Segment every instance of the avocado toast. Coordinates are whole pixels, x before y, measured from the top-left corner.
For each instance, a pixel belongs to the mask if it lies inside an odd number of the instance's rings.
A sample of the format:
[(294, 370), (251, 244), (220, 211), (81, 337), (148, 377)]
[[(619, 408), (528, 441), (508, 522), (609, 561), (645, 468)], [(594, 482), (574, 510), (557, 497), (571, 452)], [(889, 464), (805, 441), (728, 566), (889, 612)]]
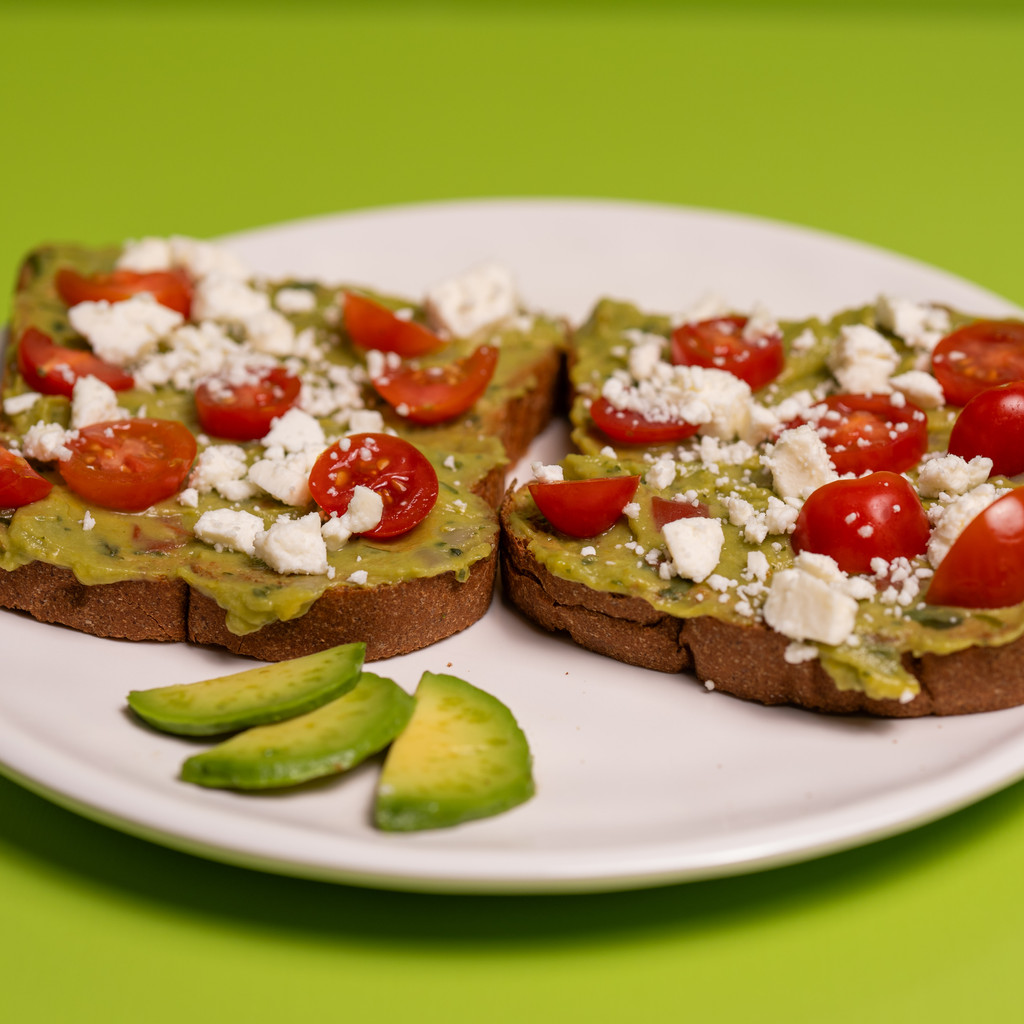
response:
[[(29, 464), (49, 486), (46, 495), (5, 510), (0, 523), (0, 605), (100, 636), (214, 644), (266, 660), (282, 660), (346, 642), (366, 642), (368, 661), (411, 651), (465, 628), (481, 616), (491, 600), (497, 549), (496, 503), (508, 459), (517, 457), (549, 417), (564, 350), (564, 329), (557, 321), (524, 313), (510, 297), (452, 331), (452, 285), (417, 303), (334, 283), (260, 280), (217, 245), (174, 237), (98, 249), (68, 245), (43, 246), (28, 255), (19, 273), (4, 367), (3, 447)], [(102, 477), (98, 496), (78, 484), (68, 452), (93, 430), (112, 438), (150, 423), (175, 425), (193, 438), (194, 452), (177, 484), (150, 501), (144, 472), (128, 459), (120, 478)], [(346, 518), (345, 494), (326, 509), (309, 491), (311, 467), (330, 450), (369, 494), (379, 482), (347, 450), (390, 458), (390, 446), (414, 459), (414, 476), (387, 485), (428, 491), (420, 518), (385, 529), (392, 504), (376, 500), (376, 520)], [(386, 400), (379, 379), (410, 370), (451, 380), (480, 349), (491, 351), (494, 365), (467, 407), (432, 418)], [(344, 310), (347, 301), (371, 308), (399, 331), (409, 324), (436, 339), (437, 350), (409, 357), (356, 343)], [(230, 433), (241, 419), (233, 408), (225, 421), (208, 414), (255, 386), (261, 399), (296, 388), (257, 436)], [(174, 275), (184, 281), (189, 301), (183, 308), (159, 290)], [(473, 310), (473, 277), (455, 283), (455, 298)], [(119, 294), (110, 287), (141, 278), (145, 294)], [(333, 487), (340, 473), (331, 462), (320, 476)], [(129, 499), (109, 498), (127, 476)]]

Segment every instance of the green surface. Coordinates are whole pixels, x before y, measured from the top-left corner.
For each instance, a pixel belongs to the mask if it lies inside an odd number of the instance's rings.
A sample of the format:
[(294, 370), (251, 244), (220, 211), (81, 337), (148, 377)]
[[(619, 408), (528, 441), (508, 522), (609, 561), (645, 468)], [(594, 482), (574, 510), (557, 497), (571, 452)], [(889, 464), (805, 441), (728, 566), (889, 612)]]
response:
[[(144, 233), (214, 234), (357, 207), (453, 197), (513, 194), (614, 196), (747, 211), (845, 234), (923, 258), (1024, 304), (1021, 96), (1024, 92), (1024, 20), (1008, 4), (884, 3), (763, 5), (373, 4), (18, 5), (0, 0), (0, 93), (4, 98), (4, 157), (0, 168), (0, 272), (12, 279), (20, 253), (44, 239), (109, 241)], [(1024, 789), (1019, 785), (917, 832), (831, 858), (754, 876), (620, 895), (540, 898), (417, 897), (327, 886), (229, 868), (162, 849), (89, 823), (0, 779), (1, 1008), (5, 1020), (164, 1024), (244, 1017), (254, 1021), (345, 1019), (519, 1022), (523, 1020), (1004, 1021), (1018, 1016)]]

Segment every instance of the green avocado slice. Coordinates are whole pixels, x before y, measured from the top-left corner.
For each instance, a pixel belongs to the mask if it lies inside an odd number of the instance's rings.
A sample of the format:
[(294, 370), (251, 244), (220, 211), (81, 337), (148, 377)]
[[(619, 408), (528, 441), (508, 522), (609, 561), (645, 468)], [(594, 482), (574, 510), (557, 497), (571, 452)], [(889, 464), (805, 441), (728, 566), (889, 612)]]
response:
[(413, 710), (414, 700), (393, 681), (375, 674), (363, 672), (354, 687), (339, 697), (311, 711), (288, 720), (249, 729), (232, 737), (215, 747), (185, 760), (181, 774), (182, 779), (202, 786), (251, 790), (279, 788), (346, 771), (389, 744), (408, 722)]
[(498, 814), (529, 799), (535, 793), (531, 753), (525, 736), (508, 708), (495, 697), (454, 676), (424, 672), (415, 693), (416, 705), (410, 722), (388, 751), (379, 781), (375, 807), (375, 824), (384, 831), (409, 831), (450, 826), (466, 821)]
[(353, 643), (332, 648), (303, 657), (261, 666), (238, 673), (197, 682), (133, 691), (128, 694), (128, 704), (139, 717), (157, 729), (175, 734), (197, 736), (222, 734), (293, 717), (313, 709), (340, 696), (356, 685), (365, 656), (365, 643)]

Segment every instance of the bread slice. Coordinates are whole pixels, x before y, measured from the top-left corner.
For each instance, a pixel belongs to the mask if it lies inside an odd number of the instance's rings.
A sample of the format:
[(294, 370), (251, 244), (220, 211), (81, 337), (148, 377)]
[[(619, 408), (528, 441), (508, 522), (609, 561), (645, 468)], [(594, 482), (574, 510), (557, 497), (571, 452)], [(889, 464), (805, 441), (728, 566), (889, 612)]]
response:
[[(560, 533), (541, 513), (526, 486), (509, 489), (501, 509), (501, 578), (508, 600), (545, 630), (566, 632), (578, 645), (626, 663), (664, 672), (691, 674), (708, 688), (766, 704), (788, 704), (828, 713), (906, 717), (974, 713), (1024, 704), (1024, 606), (977, 611), (932, 606), (925, 601), (931, 568), (925, 556), (884, 566), (870, 576), (847, 576), (821, 555), (796, 554), (789, 538), (801, 499), (782, 491), (765, 453), (789, 419), (765, 431), (757, 419), (784, 405), (808, 407), (801, 391), (836, 389), (835, 371), (849, 379), (857, 376), (836, 352), (851, 327), (854, 341), (891, 346), (899, 372), (922, 366), (922, 344), (896, 334), (881, 304), (844, 311), (829, 321), (810, 320), (779, 325), (789, 355), (784, 371), (768, 390), (718, 407), (713, 419), (691, 440), (647, 446), (611, 441), (590, 418), (590, 404), (612, 377), (625, 383), (651, 371), (653, 352), (667, 352), (670, 318), (648, 314), (627, 303), (603, 300), (570, 342), (573, 439), (581, 454), (567, 456), (561, 465), (567, 479), (636, 474), (642, 479), (630, 508), (610, 530), (595, 537), (576, 538)], [(653, 516), (654, 501), (674, 498), (697, 504), (722, 527), (723, 546), (711, 575), (682, 567)], [(851, 631), (836, 639), (817, 637), (807, 624), (815, 612), (807, 608), (770, 628), (764, 608), (775, 576), (796, 568), (801, 584), (822, 593), (821, 608), (854, 605)], [(952, 416), (944, 407), (928, 410), (931, 449), (944, 453)], [(921, 486), (922, 501), (936, 523), (956, 494), (937, 494)], [(955, 327), (971, 317), (931, 306), (926, 315)], [(913, 374), (906, 383), (924, 387), (928, 382)], [(915, 483), (921, 466), (905, 474)]]
[(708, 688), (767, 705), (791, 705), (823, 713), (844, 714), (860, 713), (893, 718), (964, 714), (998, 710), (1024, 704), (1024, 638), (998, 646), (974, 646), (948, 654), (904, 655), (904, 665), (917, 679), (921, 691), (910, 701), (871, 699), (864, 691), (839, 689), (817, 659), (793, 665), (785, 657), (790, 640), (762, 624), (736, 624), (710, 615), (681, 618), (657, 611), (644, 599), (601, 591), (554, 574), (532, 553), (529, 535), (512, 525), (513, 492), (503, 505), (500, 571), (503, 591), (513, 605), (545, 630), (566, 633), (577, 645), (630, 665), (693, 677)]
[[(225, 507), (256, 509), (270, 525), (278, 515), (301, 515), (315, 506), (295, 507), (264, 493), (239, 504), (212, 490), (200, 494), (195, 507), (170, 499), (137, 516), (89, 507), (68, 490), (50, 464), (39, 468), (56, 485), (48, 498), (0, 516), (0, 607), (23, 611), (40, 620), (107, 637), (217, 645), (263, 660), (283, 660), (349, 641), (365, 641), (369, 661), (417, 650), (468, 627), (486, 611), (491, 599), (497, 563), (496, 506), (503, 491), (504, 466), (519, 456), (551, 417), (564, 364), (564, 326), (555, 320), (522, 316), (480, 330), (474, 338), (453, 340), (438, 362), (485, 341), (502, 346), (498, 366), (487, 393), (460, 419), (431, 428), (410, 425), (378, 398), (359, 375), (365, 357), (348, 342), (338, 314), (343, 287), (303, 281), (260, 283), (275, 309), (285, 309), (284, 294), (314, 297), (286, 316), (306, 357), (335, 366), (331, 380), (359, 386), (363, 406), (381, 416), (383, 430), (402, 434), (429, 456), (439, 474), (440, 496), (426, 520), (407, 535), (382, 542), (356, 536), (330, 558), (332, 577), (277, 573), (244, 553), (216, 550), (192, 536), (192, 527), (202, 510)], [(82, 346), (54, 284), (58, 269), (67, 265), (84, 273), (109, 272), (121, 249), (50, 245), (29, 253), (18, 276), (3, 386), (6, 414), (0, 426), (4, 441), (17, 449), (31, 424), (43, 421), (69, 425), (70, 403), (59, 395), (32, 399), (15, 361), (17, 338), (33, 325), (61, 344)], [(119, 394), (119, 403), (131, 412), (181, 419), (199, 433), (188, 388), (160, 383)], [(316, 414), (335, 436), (344, 434), (344, 413), (320, 407)], [(376, 296), (384, 305), (420, 308), (405, 300)], [(245, 445), (250, 462), (261, 453), (258, 445)], [(226, 330), (237, 338), (240, 325), (228, 324)], [(295, 366), (294, 352), (281, 356)]]

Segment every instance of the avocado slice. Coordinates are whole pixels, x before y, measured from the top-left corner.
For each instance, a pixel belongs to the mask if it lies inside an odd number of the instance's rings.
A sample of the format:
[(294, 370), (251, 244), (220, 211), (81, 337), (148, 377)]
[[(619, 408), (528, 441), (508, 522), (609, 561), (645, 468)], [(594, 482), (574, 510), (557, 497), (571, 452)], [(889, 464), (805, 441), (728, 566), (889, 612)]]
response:
[(285, 721), (248, 729), (185, 761), (181, 774), (182, 779), (202, 786), (251, 790), (285, 787), (350, 769), (391, 742), (407, 723), (413, 711), (414, 699), (391, 680), (365, 671), (351, 690), (314, 710)]
[(508, 708), (495, 697), (454, 676), (424, 672), (415, 693), (416, 705), (410, 722), (388, 751), (379, 781), (374, 812), (376, 825), (386, 831), (407, 831), (443, 827), (500, 813), (529, 799), (535, 791), (530, 750), (525, 736)]
[(366, 644), (354, 643), (332, 648), (303, 657), (261, 666), (241, 672), (198, 682), (132, 691), (128, 695), (128, 704), (138, 716), (157, 729), (175, 734), (196, 736), (221, 734), (281, 720), (309, 711), (340, 696), (356, 685), (363, 662)]

